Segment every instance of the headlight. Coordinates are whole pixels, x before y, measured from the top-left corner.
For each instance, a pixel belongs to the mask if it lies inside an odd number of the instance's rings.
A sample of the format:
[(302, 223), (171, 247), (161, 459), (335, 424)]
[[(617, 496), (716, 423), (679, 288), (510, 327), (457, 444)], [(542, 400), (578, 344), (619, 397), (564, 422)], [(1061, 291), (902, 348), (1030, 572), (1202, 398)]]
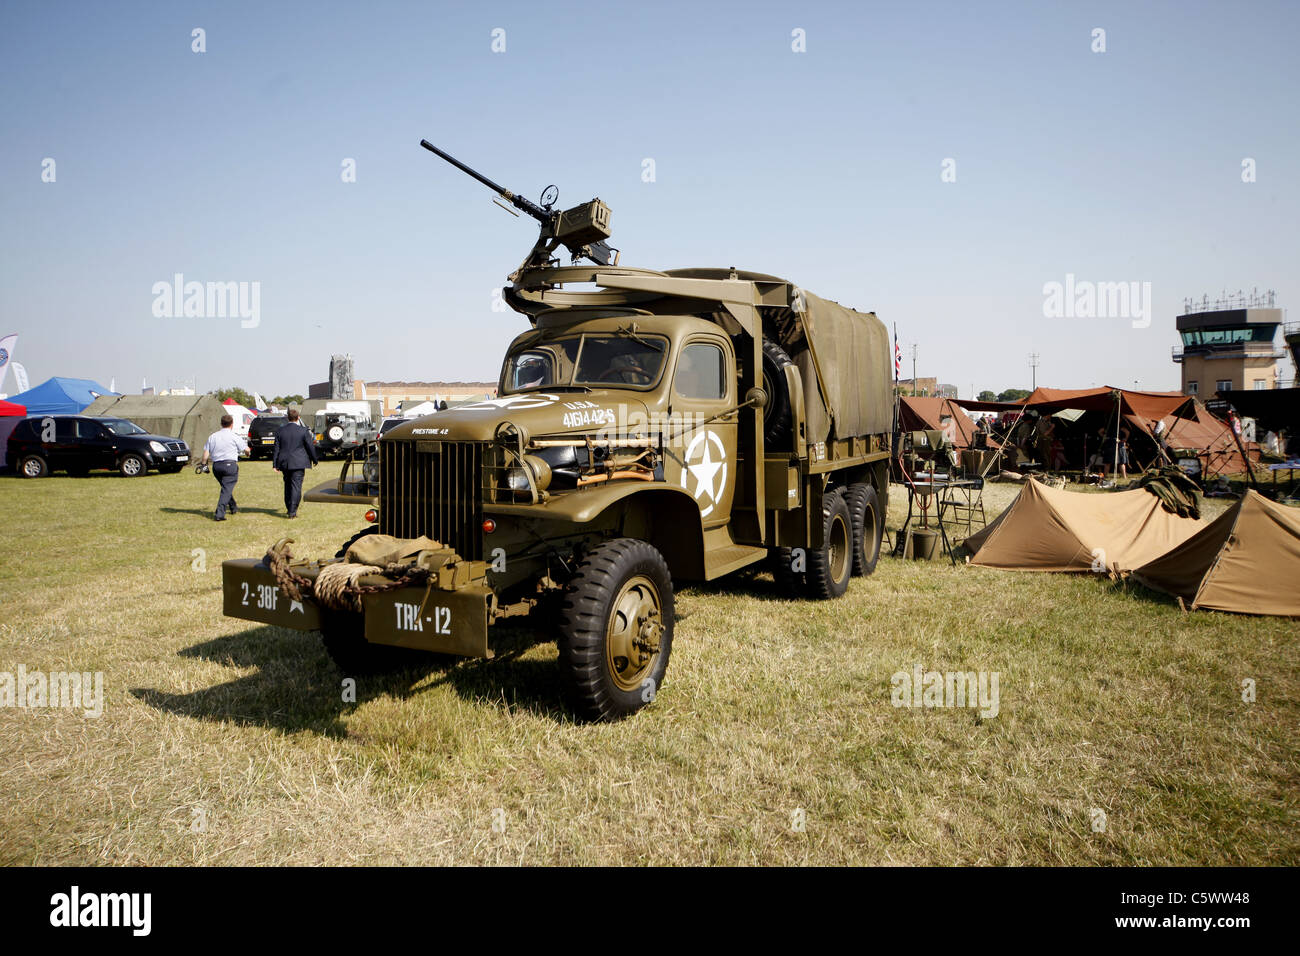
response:
[(544, 459), (535, 455), (526, 455), (524, 459), (525, 466), (531, 470), (536, 488), (540, 491), (544, 491), (551, 485), (552, 473), (550, 464)]
[(149, 443), (150, 448), (156, 453), (162, 454), (166, 452), (166, 447), (160, 442), (151, 440)]
[(523, 467), (511, 467), (507, 472), (507, 484), (510, 490), (517, 492), (525, 492), (529, 491), (530, 485), (528, 476)]

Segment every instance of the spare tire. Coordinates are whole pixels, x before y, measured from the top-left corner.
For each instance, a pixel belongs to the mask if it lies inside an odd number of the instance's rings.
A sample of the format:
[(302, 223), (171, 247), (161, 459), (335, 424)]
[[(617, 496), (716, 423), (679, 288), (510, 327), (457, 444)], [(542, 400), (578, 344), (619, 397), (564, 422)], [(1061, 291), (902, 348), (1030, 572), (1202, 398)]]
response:
[(787, 385), (785, 369), (794, 365), (790, 357), (778, 343), (765, 339), (762, 344), (762, 387), (769, 397), (763, 411), (765, 444), (769, 446), (785, 446), (792, 432), (792, 414), (790, 397)]
[(344, 430), (341, 426), (336, 424), (329, 427), (326, 433), (328, 438), (334, 442), (342, 442), (344, 435)]

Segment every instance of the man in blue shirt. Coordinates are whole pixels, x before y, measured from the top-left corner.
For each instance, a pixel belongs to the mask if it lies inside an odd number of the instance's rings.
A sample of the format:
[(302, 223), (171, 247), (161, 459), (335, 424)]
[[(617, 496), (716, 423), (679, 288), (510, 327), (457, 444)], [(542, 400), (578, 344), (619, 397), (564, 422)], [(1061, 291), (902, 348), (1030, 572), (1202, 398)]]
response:
[(284, 501), (289, 518), (296, 518), (300, 502), (304, 471), (318, 463), (314, 434), (299, 421), (299, 409), (290, 408), (287, 413), (287, 422), (276, 435), (273, 457), (273, 468), (282, 473), (284, 488)]
[(232, 495), (238, 478), (238, 457), (248, 454), (249, 449), (246, 441), (233, 431), (233, 416), (226, 414), (221, 417), (221, 429), (211, 434), (204, 446), (202, 462), (206, 464), (210, 461), (213, 475), (220, 483), (221, 491), (214, 517), (216, 521), (224, 521), (227, 507), (232, 515), (239, 511)]

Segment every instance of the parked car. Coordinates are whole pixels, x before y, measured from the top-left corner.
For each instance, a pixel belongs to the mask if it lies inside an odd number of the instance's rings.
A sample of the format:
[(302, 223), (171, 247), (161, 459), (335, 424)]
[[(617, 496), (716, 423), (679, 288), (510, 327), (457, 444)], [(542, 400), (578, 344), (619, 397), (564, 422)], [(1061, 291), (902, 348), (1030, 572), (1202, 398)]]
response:
[(280, 429), (288, 422), (287, 415), (269, 415), (263, 414), (254, 418), (249, 428), (248, 441), (250, 452), (250, 457), (255, 459), (272, 457), (276, 438)]
[(47, 415), (26, 418), (15, 427), (8, 440), (7, 457), (19, 475), (29, 478), (45, 477), (54, 471), (64, 471), (73, 475), (82, 475), (93, 469), (113, 469), (128, 477), (144, 475), (151, 468), (164, 473), (178, 473), (190, 459), (190, 448), (179, 438), (152, 434), (127, 419), (76, 415)]
[(377, 438), (378, 432), (369, 421), (345, 412), (331, 411), (318, 411), (315, 416), (315, 436), (320, 457), (337, 457), (346, 456), (355, 449), (360, 448)]

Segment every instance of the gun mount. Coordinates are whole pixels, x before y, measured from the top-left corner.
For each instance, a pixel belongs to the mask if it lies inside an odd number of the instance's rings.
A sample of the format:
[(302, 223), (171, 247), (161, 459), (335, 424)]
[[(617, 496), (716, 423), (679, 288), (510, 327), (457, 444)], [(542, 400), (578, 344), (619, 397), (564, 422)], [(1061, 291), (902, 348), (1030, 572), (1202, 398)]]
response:
[(558, 189), (552, 185), (544, 189), (539, 205), (503, 187), (422, 138), (420, 145), (448, 162), (489, 188), (501, 198), (540, 223), (539, 238), (522, 264), (510, 277), (512, 281), (525, 271), (559, 263), (552, 255), (561, 244), (571, 253), (573, 263), (585, 258), (598, 265), (607, 266), (617, 265), (620, 252), (605, 241), (610, 235), (610, 208), (598, 198), (558, 212), (553, 207), (558, 198)]

